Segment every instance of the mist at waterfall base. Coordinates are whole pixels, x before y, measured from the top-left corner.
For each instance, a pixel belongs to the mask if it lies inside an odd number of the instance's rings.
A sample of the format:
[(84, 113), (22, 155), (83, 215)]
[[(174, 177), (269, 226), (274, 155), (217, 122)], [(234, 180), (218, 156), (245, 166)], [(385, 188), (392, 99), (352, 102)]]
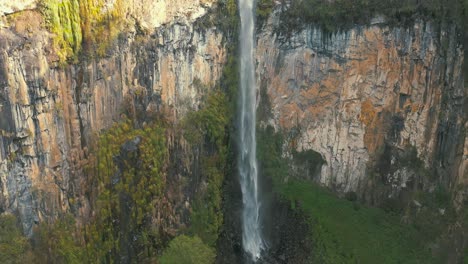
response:
[(256, 89), (254, 61), (254, 32), (255, 28), (254, 9), (255, 0), (239, 0), (239, 9), (241, 22), (240, 39), (240, 69), (241, 83), (240, 88), (238, 128), (239, 128), (238, 148), (239, 154), (238, 167), (243, 204), (242, 217), (242, 243), (244, 251), (249, 255), (254, 262), (260, 258), (262, 252), (265, 248), (265, 242), (262, 235), (260, 216), (259, 182), (258, 177), (258, 167), (256, 157)]

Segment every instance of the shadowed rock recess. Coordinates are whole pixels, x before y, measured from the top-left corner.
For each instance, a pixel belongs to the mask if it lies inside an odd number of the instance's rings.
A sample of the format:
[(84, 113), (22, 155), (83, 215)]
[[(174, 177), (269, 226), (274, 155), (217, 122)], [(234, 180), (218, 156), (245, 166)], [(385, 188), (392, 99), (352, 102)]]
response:
[[(334, 14), (334, 1), (305, 0), (292, 4), (288, 1), (258, 0), (253, 59), (255, 89), (246, 98), (253, 108), (251, 127), (258, 141), (256, 157), (248, 158), (258, 160), (258, 191), (262, 197), (255, 209), (259, 238), (251, 252), (244, 252), (242, 233), (242, 195), (238, 169), (240, 153), (239, 94), (241, 85), (240, 22), (238, 0), (0, 0), (0, 249), (0, 263), (177, 263), (249, 263), (253, 253), (257, 263), (464, 263), (468, 260), (468, 130), (463, 35), (458, 22), (448, 11), (442, 21), (437, 12), (429, 12), (414, 1), (400, 1), (420, 6), (414, 13), (374, 11), (368, 21), (339, 20), (339, 28), (329, 27), (326, 14)], [(313, 9), (325, 14), (317, 18), (303, 15)], [(302, 15), (288, 16), (300, 3)], [(353, 4), (370, 1), (350, 0)], [(370, 254), (362, 249), (371, 245)], [(405, 22), (396, 23), (395, 17)]]

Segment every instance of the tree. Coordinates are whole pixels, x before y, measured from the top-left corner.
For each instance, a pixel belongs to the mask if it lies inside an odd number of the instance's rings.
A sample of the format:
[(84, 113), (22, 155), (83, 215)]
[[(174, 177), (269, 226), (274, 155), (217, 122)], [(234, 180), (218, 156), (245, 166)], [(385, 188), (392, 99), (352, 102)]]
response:
[(200, 238), (196, 236), (192, 237), (181, 235), (172, 240), (169, 244), (168, 248), (164, 252), (160, 260), (160, 264), (172, 264), (176, 263), (181, 264), (205, 264), (214, 263), (216, 255), (214, 249), (204, 244)]

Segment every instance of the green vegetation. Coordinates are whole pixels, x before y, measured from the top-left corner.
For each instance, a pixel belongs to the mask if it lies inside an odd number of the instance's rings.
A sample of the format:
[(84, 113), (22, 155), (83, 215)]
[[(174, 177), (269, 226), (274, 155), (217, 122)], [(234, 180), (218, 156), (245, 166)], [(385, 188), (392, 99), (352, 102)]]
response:
[[(429, 239), (434, 239), (436, 234), (428, 234), (427, 230), (432, 226), (419, 226), (422, 222), (416, 221), (412, 224), (402, 224), (400, 216), (391, 212), (387, 212), (381, 209), (368, 207), (357, 202), (339, 198), (329, 191), (313, 183), (297, 179), (289, 166), (292, 162), (283, 157), (283, 146), (284, 138), (280, 133), (276, 133), (271, 126), (258, 130), (258, 150), (261, 173), (272, 178), (274, 190), (291, 202), (293, 208), (302, 210), (308, 217), (311, 229), (311, 239), (314, 245), (313, 256), (314, 263), (433, 263), (430, 250), (424, 246)], [(314, 154), (304, 152), (295, 154), (295, 162), (323, 162)], [(446, 201), (446, 195), (439, 194), (434, 196), (442, 202)], [(427, 219), (427, 223), (431, 220)]]
[[(228, 44), (227, 48), (228, 52), (227, 62), (223, 69), (223, 73), (220, 82), (214, 90), (208, 94), (204, 104), (199, 111), (189, 113), (183, 121), (182, 126), (184, 138), (189, 142), (194, 149), (199, 151), (203, 157), (201, 163), (201, 172), (207, 184), (205, 190), (198, 193), (193, 205), (193, 211), (191, 217), (191, 225), (187, 233), (200, 237), (208, 246), (214, 246), (218, 238), (223, 221), (222, 205), (223, 199), (223, 184), (226, 173), (232, 171), (233, 141), (231, 136), (233, 132), (232, 122), (236, 108), (239, 74), (236, 54), (237, 50), (237, 44)], [(197, 22), (205, 26), (215, 24), (225, 33), (225, 37), (229, 39), (237, 39), (237, 29), (238, 21), (236, 0), (226, 0), (219, 3), (220, 5), (215, 16), (209, 14)]]
[(41, 1), (40, 4), (41, 10), (43, 14), (48, 28), (55, 36), (53, 39), (53, 46), (56, 51), (60, 61), (64, 62), (68, 58), (76, 59), (76, 56), (81, 48), (82, 37), (80, 25), (81, 24), (79, 1), (77, 0), (48, 0), (46, 1)]
[(83, 263), (84, 251), (79, 242), (75, 237), (76, 226), (74, 220), (71, 215), (66, 215), (61, 219), (57, 220), (54, 224), (43, 223), (35, 229), (35, 235), (31, 241), (22, 234), (22, 230), (18, 226), (16, 217), (10, 214), (4, 214), (0, 216), (0, 263)]
[[(75, 232), (63, 222), (50, 225), (42, 225), (36, 232), (38, 248), (49, 246), (54, 242), (60, 242), (64, 247), (40, 257), (50, 263), (71, 262), (112, 263), (122, 256), (128, 257), (137, 262), (155, 262), (171, 235), (154, 228), (155, 208), (159, 208), (166, 185), (165, 168), (169, 166), (167, 148), (165, 140), (166, 134), (164, 127), (157, 121), (141, 127), (139, 122), (125, 119), (101, 134), (87, 166), (90, 180), (89, 184), (95, 188), (89, 192), (93, 213), (92, 218)], [(193, 239), (182, 235), (172, 241), (161, 262), (172, 263), (171, 250), (185, 247), (187, 253), (174, 263), (207, 263), (215, 258), (214, 247), (223, 222), (222, 197), (224, 175), (228, 169), (228, 157), (231, 153), (229, 135), (235, 106), (238, 76), (237, 63), (235, 56), (229, 56), (220, 84), (207, 95), (199, 111), (189, 113), (181, 123), (182, 134), (192, 148), (199, 153), (201, 179), (205, 184), (200, 185), (193, 202), (189, 228), (178, 232), (192, 235)], [(98, 55), (106, 55), (100, 45), (105, 45), (115, 37), (112, 27), (119, 28), (114, 22), (119, 21), (121, 1), (117, 0), (114, 5), (115, 10), (102, 12), (103, 1), (88, 0), (79, 2), (79, 13), (75, 7), (69, 11), (78, 14), (76, 22), (80, 24), (82, 48), (74, 42), (77, 38), (65, 38), (65, 31), (75, 32), (76, 27), (68, 31), (70, 21), (62, 19), (63, 13), (53, 6), (71, 5), (69, 1), (55, 1), (44, 0), (42, 6), (43, 13), (56, 19), (48, 20), (47, 25), (56, 35), (56, 43), (66, 43), (57, 46), (64, 55), (59, 59), (63, 62), (81, 54)], [(230, 17), (231, 25), (224, 20), (210, 22), (219, 23), (228, 34), (234, 34), (237, 30), (237, 6), (235, 0), (229, 0), (222, 3), (218, 16)], [(123, 150), (130, 142), (140, 140), (135, 151)], [(72, 234), (76, 234), (82, 250), (74, 250), (77, 242)], [(228, 45), (229, 53), (233, 54), (236, 49)], [(138, 119), (139, 115), (134, 113), (133, 118)], [(205, 24), (204, 19), (198, 21)], [(193, 262), (178, 262), (187, 260)]]
[[(104, 263), (106, 259), (116, 259), (121, 251), (128, 250), (134, 253), (146, 252), (141, 257), (150, 258), (154, 248), (158, 246), (158, 234), (150, 226), (153, 209), (157, 206), (157, 201), (162, 195), (162, 191), (165, 185), (165, 179), (163, 167), (167, 159), (167, 151), (164, 128), (156, 123), (145, 126), (139, 129), (134, 128), (131, 121), (127, 120), (115, 125), (100, 137), (97, 151), (95, 176), (98, 196), (96, 207), (98, 213), (92, 224), (86, 228), (87, 240), (87, 257), (91, 260)], [(140, 140), (137, 151), (120, 151), (126, 141)], [(118, 222), (124, 223), (120, 226)]]
[[(288, 138), (280, 132), (275, 132), (272, 127), (258, 128), (258, 157), (261, 173), (271, 178), (274, 190), (291, 203), (291, 207), (302, 211), (308, 217), (311, 230), (310, 236), (313, 243), (313, 263), (445, 263), (448, 258), (449, 247), (453, 246), (449, 240), (443, 238), (448, 226), (455, 223), (463, 230), (468, 230), (468, 217), (462, 212), (456, 213), (451, 203), (450, 191), (441, 186), (430, 192), (416, 191), (409, 193), (405, 199), (390, 199), (382, 204), (382, 208), (369, 207), (358, 202), (356, 193), (351, 192), (346, 195), (346, 199), (341, 199), (331, 192), (311, 182), (300, 180), (302, 171), (293, 169), (290, 165), (306, 164), (307, 167), (314, 168), (324, 162), (317, 153), (308, 151), (297, 152), (293, 151), (290, 156), (284, 154), (284, 145)], [(415, 171), (423, 177), (431, 177), (429, 171), (425, 169), (422, 162), (418, 159), (414, 147), (400, 153), (394, 166), (401, 168), (405, 167)], [(413, 201), (417, 201), (421, 204), (416, 207)], [(436, 242), (439, 247), (432, 247)], [(387, 150), (384, 155), (390, 154)], [(385, 165), (379, 165), (385, 169)]]
[(309, 183), (297, 181), (293, 181), (281, 187), (283, 195), (292, 201), (299, 201), (301, 207), (310, 217), (311, 221), (312, 235), (314, 243), (314, 258), (317, 263), (431, 263), (430, 251), (424, 247), (426, 236), (424, 230), (417, 230), (413, 226), (401, 224), (400, 218), (396, 215), (387, 213), (381, 209), (362, 206), (356, 206), (356, 203), (337, 198), (331, 193), (319, 187)]
[(216, 254), (213, 249), (203, 243), (199, 237), (190, 237), (183, 235), (181, 235), (172, 240), (160, 259), (160, 264), (173, 264), (177, 263), (182, 264), (207, 264), (214, 263)]
[(257, 15), (257, 26), (259, 26), (261, 27), (273, 10), (274, 5), (274, 1), (272, 0), (258, 0), (257, 3), (256, 13)]
[(213, 92), (209, 95), (205, 106), (199, 111), (189, 113), (183, 121), (184, 136), (192, 145), (207, 149), (203, 152), (207, 153), (202, 160), (201, 168), (202, 174), (206, 177), (207, 187), (206, 191), (199, 195), (194, 204), (190, 233), (197, 235), (202, 238), (204, 242), (211, 246), (215, 245), (223, 220), (222, 207), (222, 185), (224, 178), (224, 173), (227, 162), (228, 147), (226, 143), (228, 126), (231, 119), (231, 114), (229, 110), (229, 104), (225, 94), (218, 90)]
[(289, 30), (298, 30), (308, 23), (312, 23), (317, 25), (327, 32), (332, 32), (341, 29), (346, 29), (358, 24), (368, 24), (372, 18), (378, 15), (383, 15), (387, 17), (389, 23), (394, 24), (406, 24), (420, 18), (439, 21), (443, 21), (449, 24), (456, 24), (461, 28), (463, 25), (463, 4), (462, 0), (430, 0), (426, 1), (414, 0), (337, 0), (333, 1), (311, 0), (291, 1), (291, 7), (283, 13), (282, 21), (280, 30), (285, 33)]
[[(218, 3), (218, 7), (213, 9), (208, 9), (208, 14), (200, 18), (195, 22), (194, 27), (199, 29), (203, 31), (213, 27), (215, 27), (223, 33), (223, 37), (227, 39), (232, 39), (237, 36), (238, 24), (239, 22), (237, 4), (237, 0), (219, 0)], [(233, 44), (229, 44), (228, 47), (232, 45)]]
[[(410, 216), (411, 224), (414, 228), (425, 235), (422, 239), (429, 241), (435, 241), (446, 230), (448, 225), (456, 222), (457, 215), (454, 209), (451, 205), (450, 197), (448, 191), (441, 187), (438, 187), (433, 193), (423, 192), (416, 192), (413, 199), (425, 205), (416, 212), (407, 210), (406, 214)], [(443, 210), (445, 214), (441, 214), (439, 210)], [(442, 260), (438, 262), (444, 262)]]
[[(41, 0), (39, 4), (39, 8), (45, 19), (46, 26), (50, 32), (54, 34), (53, 43), (53, 47), (59, 58), (60, 63), (64, 64), (68, 60), (76, 62), (81, 51), (83, 51), (87, 54), (92, 55), (104, 56), (111, 43), (116, 37), (121, 27), (123, 10), (122, 5), (122, 0), (116, 0), (112, 10), (105, 10), (105, 0), (86, 0), (82, 1), (74, 0)], [(84, 50), (81, 48), (84, 44)]]
[(121, 31), (125, 24), (124, 17), (124, 0), (115, 0), (113, 3), (112, 9), (109, 10), (105, 0), (81, 0), (80, 3), (81, 28), (83, 36), (83, 48), (87, 55), (101, 57), (106, 56), (112, 46), (112, 43), (116, 40), (118, 35)]
[(222, 204), (222, 185), (224, 178), (224, 171), (219, 168), (225, 165), (225, 161), (219, 159), (225, 159), (225, 155), (222, 157), (218, 155), (214, 155), (203, 160), (202, 166), (202, 170), (207, 178), (207, 189), (205, 193), (198, 197), (193, 206), (193, 211), (192, 216), (190, 233), (200, 236), (204, 242), (211, 246), (215, 246), (223, 221)]
[(258, 156), (258, 160), (260, 167), (260, 174), (270, 177), (272, 179), (274, 191), (281, 192), (280, 186), (287, 180), (287, 176), (290, 172), (288, 162), (283, 156), (283, 147), (282, 145), (284, 141), (281, 133), (276, 133), (273, 127), (269, 126), (264, 129), (257, 129), (257, 140)]
[[(14, 218), (9, 216), (0, 216), (0, 246), (5, 256), (0, 255), (0, 259), (14, 259), (10, 263), (17, 263), (16, 258), (32, 257), (38, 263), (113, 263), (124, 254), (135, 262), (154, 260), (158, 249), (162, 247), (158, 231), (153, 229), (151, 225), (154, 209), (162, 196), (165, 180), (164, 167), (167, 160), (167, 153), (165, 129), (157, 122), (146, 125), (137, 129), (130, 120), (125, 119), (101, 135), (97, 147), (96, 157), (90, 159), (92, 169), (90, 173), (94, 180), (91, 185), (96, 190), (89, 190), (91, 198), (96, 197), (96, 202), (92, 204), (95, 214), (91, 221), (83, 226), (77, 226), (72, 215), (66, 215), (51, 223), (43, 223), (35, 229), (31, 244), (32, 250), (27, 250), (30, 242), (21, 235), (20, 229), (16, 228)], [(6, 241), (4, 246), (2, 239)]]
[[(113, 263), (124, 255), (136, 262), (155, 262), (162, 248), (166, 246), (169, 234), (163, 234), (153, 226), (154, 212), (160, 205), (166, 184), (165, 170), (168, 162), (165, 127), (158, 121), (141, 126), (136, 122), (125, 119), (100, 135), (88, 166), (91, 184), (95, 189), (89, 192), (94, 213), (90, 222), (78, 227), (71, 218), (67, 216), (51, 224), (41, 224), (36, 230), (32, 241), (33, 249), (31, 254), (37, 259), (45, 263)], [(224, 175), (229, 165), (227, 160), (230, 152), (229, 135), (233, 106), (228, 100), (228, 96), (218, 87), (209, 93), (199, 111), (189, 113), (182, 122), (183, 135), (194, 149), (199, 149), (201, 160), (201, 174), (205, 183), (197, 191), (192, 210), (190, 229), (179, 231), (191, 234), (193, 238), (182, 235), (173, 240), (161, 260), (162, 263), (209, 263), (214, 261), (215, 255), (214, 247), (223, 222), (222, 205), (222, 196)], [(21, 235), (19, 228), (9, 240), (24, 242), (24, 247), (15, 245), (15, 251), (4, 250), (1, 254), (10, 254), (12, 259), (24, 257), (29, 245), (28, 240)], [(227, 75), (234, 69), (225, 69), (226, 83), (234, 82), (235, 78)], [(222, 86), (228, 89), (235, 89), (230, 86)]]
[(35, 229), (33, 238), (30, 240), (23, 235), (21, 228), (18, 227), (16, 217), (9, 214), (4, 214), (0, 216), (0, 262), (5, 264), (24, 263), (68, 263), (75, 264), (84, 263), (85, 257), (85, 252), (77, 236), (75, 222), (71, 215), (66, 215), (52, 224), (43, 223)]
[(76, 228), (74, 219), (71, 215), (67, 215), (52, 224), (42, 223), (36, 230), (33, 242), (34, 248), (34, 257), (37, 263), (62, 263), (79, 264), (84, 262), (85, 252), (78, 239), (76, 239)]
[(206, 136), (207, 141), (215, 146), (221, 151), (225, 146), (225, 130), (230, 118), (229, 113), (229, 109), (225, 106), (229, 105), (225, 94), (218, 90), (208, 95), (205, 106), (202, 106), (201, 110), (194, 112), (190, 112), (183, 121), (184, 132), (184, 136), (191, 144), (198, 144), (202, 143)]
[[(0, 263), (114, 263), (124, 254), (135, 262), (154, 260), (158, 249), (162, 247), (158, 231), (151, 228), (151, 220), (153, 211), (161, 197), (165, 183), (164, 167), (167, 160), (167, 153), (165, 129), (157, 122), (136, 129), (129, 119), (116, 124), (99, 138), (95, 162), (92, 166), (94, 170), (92, 174), (96, 178), (93, 184), (97, 198), (97, 202), (91, 205), (96, 213), (93, 219), (84, 226), (77, 226), (72, 215), (63, 216), (51, 223), (42, 223), (34, 230), (34, 234), (31, 240), (23, 236), (14, 216), (6, 214), (0, 215)], [(128, 143), (134, 141), (133, 145)]]
[(22, 235), (21, 230), (17, 225), (16, 219), (13, 215), (7, 214), (2, 214), (0, 217), (0, 259), (2, 263), (9, 264), (24, 263), (23, 261), (27, 260), (28, 249), (29, 247), (28, 240)]

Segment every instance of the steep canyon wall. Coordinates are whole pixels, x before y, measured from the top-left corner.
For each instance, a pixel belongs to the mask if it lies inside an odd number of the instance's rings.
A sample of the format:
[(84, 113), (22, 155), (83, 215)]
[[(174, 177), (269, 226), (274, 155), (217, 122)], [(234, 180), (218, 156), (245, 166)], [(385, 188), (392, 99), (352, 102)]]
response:
[[(200, 83), (208, 88), (214, 86), (220, 76), (226, 57), (221, 33), (214, 28), (200, 30), (194, 26), (193, 21), (205, 13), (211, 1), (179, 1), (175, 4), (167, 1), (150, 1), (151, 5), (134, 1), (137, 9), (128, 8), (128, 14), (141, 25), (145, 25), (150, 33), (143, 36), (137, 35), (135, 28), (129, 28), (115, 40), (112, 55), (104, 58), (88, 60), (63, 66), (57, 66), (51, 45), (52, 35), (45, 29), (43, 19), (38, 10), (16, 10), (14, 17), (3, 17), (4, 24), (0, 32), (0, 210), (19, 214), (25, 232), (30, 235), (35, 223), (56, 218), (61, 213), (75, 209), (75, 213), (85, 217), (91, 213), (88, 198), (85, 194), (89, 188), (83, 170), (87, 163), (91, 146), (99, 132), (119, 120), (128, 94), (144, 93), (146, 99), (140, 104), (144, 111), (160, 111), (163, 107), (172, 120), (178, 120), (188, 109), (197, 109), (202, 97), (208, 92), (200, 88)], [(165, 17), (149, 11), (153, 9), (164, 12)]]
[[(264, 87), (271, 102), (273, 116), (262, 125), (270, 124), (287, 135), (288, 141), (284, 143), (287, 149), (299, 151), (313, 150), (321, 154), (326, 162), (315, 180), (340, 192), (372, 193), (377, 181), (388, 187), (380, 195), (395, 196), (402, 190), (416, 185), (430, 191), (439, 183), (453, 190), (465, 190), (467, 178), (466, 125), (466, 90), (463, 86), (462, 70), (464, 51), (457, 39), (458, 34), (452, 26), (444, 26), (440, 32), (433, 23), (418, 21), (407, 27), (390, 27), (380, 18), (374, 20), (371, 26), (357, 26), (349, 30), (326, 34), (310, 25), (287, 36), (275, 30), (280, 22), (278, 16), (273, 16), (260, 32), (258, 38), (257, 55), (259, 87)], [(427, 170), (423, 173), (403, 164), (406, 155), (415, 149), (414, 162), (421, 160)]]
[[(354, 191), (371, 200), (378, 200), (385, 196), (395, 196), (403, 190), (417, 186), (430, 191), (442, 184), (457, 195), (457, 204), (461, 206), (466, 196), (468, 144), (466, 137), (466, 90), (463, 86), (462, 68), (464, 53), (453, 28), (445, 26), (440, 34), (434, 24), (419, 21), (409, 27), (390, 27), (378, 19), (370, 26), (357, 26), (347, 31), (326, 35), (312, 26), (296, 31), (287, 37), (276, 32), (278, 17), (274, 15), (258, 33), (256, 58), (258, 87), (265, 89), (271, 103), (273, 116), (262, 125), (268, 124), (287, 135), (284, 145), (289, 151), (315, 150), (327, 161), (313, 179), (342, 193)], [(54, 36), (45, 29), (43, 18), (36, 8), (35, 1), (15, 1), (15, 6), (0, 5), (0, 88), (0, 211), (19, 214), (25, 232), (30, 235), (35, 223), (56, 218), (60, 214), (69, 210), (84, 217), (92, 214), (86, 191), (89, 187), (84, 172), (93, 142), (99, 132), (119, 120), (129, 94), (145, 94), (138, 107), (147, 112), (165, 112), (175, 123), (188, 111), (197, 109), (207, 90), (200, 87), (213, 87), (220, 78), (227, 54), (223, 33), (215, 27), (201, 28), (194, 22), (215, 6), (213, 1), (156, 1), (137, 0), (126, 1), (125, 16), (131, 26), (115, 40), (112, 55), (59, 66), (50, 41)], [(148, 33), (141, 34), (139, 27), (143, 27)], [(382, 182), (384, 189), (374, 188)], [(420, 163), (417, 168), (410, 163)]]

